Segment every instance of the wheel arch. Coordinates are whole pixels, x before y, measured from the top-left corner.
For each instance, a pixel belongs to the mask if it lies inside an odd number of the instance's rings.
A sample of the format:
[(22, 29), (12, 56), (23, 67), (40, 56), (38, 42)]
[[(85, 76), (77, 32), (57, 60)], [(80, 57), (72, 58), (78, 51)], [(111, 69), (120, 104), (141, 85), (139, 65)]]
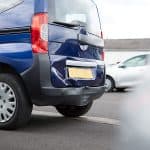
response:
[(27, 91), (27, 89), (23, 80), (19, 73), (18, 74), (15, 68), (14, 68), (10, 65), (6, 63), (0, 62), (0, 73), (8, 73), (13, 74), (18, 78), (20, 83), (21, 83), (21, 85), (24, 89), (25, 93), (28, 97), (28, 98), (30, 101), (31, 102), (29, 95)]
[(6, 73), (11, 73), (18, 74), (15, 69), (16, 68), (11, 67), (10, 65), (6, 63), (0, 62), (0, 74), (1, 72)]
[(113, 81), (114, 87), (115, 89), (116, 85), (114, 78), (110, 75), (106, 74), (106, 79), (108, 77), (109, 78)]

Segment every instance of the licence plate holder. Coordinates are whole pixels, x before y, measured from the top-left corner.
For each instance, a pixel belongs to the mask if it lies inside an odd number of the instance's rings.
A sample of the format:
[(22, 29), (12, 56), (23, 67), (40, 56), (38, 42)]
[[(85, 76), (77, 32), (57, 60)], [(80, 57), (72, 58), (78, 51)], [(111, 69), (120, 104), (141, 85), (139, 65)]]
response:
[(87, 68), (81, 67), (83, 68), (79, 67), (68, 67), (68, 74), (69, 78), (81, 79), (84, 80), (82, 79), (89, 80), (94, 78), (94, 77), (92, 68)]

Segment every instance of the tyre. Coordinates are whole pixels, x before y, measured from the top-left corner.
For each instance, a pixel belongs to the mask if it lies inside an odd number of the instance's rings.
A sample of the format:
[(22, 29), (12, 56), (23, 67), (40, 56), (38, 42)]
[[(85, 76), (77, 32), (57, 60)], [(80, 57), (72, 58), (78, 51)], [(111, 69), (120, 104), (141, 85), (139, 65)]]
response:
[(126, 88), (117, 88), (115, 89), (119, 92), (124, 92)]
[(29, 101), (24, 89), (21, 83), (19, 78), (16, 75), (7, 73), (1, 73), (0, 76), (0, 129), (15, 129), (24, 125), (28, 122), (31, 116), (32, 109), (32, 105)]
[(105, 87), (105, 91), (108, 92), (112, 92), (115, 86), (114, 82), (112, 78), (108, 76), (106, 76)]
[(57, 111), (63, 115), (67, 117), (78, 117), (83, 115), (87, 113), (91, 107), (92, 106), (92, 102), (90, 102), (90, 103), (84, 106), (56, 106)]

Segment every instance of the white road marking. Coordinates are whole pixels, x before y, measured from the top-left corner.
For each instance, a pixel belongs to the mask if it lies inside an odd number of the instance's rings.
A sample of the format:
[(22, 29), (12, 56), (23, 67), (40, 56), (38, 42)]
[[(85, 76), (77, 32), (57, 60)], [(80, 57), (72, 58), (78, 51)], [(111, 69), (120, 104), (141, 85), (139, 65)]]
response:
[(83, 120), (91, 122), (99, 123), (104, 124), (115, 125), (120, 126), (120, 121), (118, 120), (106, 118), (99, 117), (87, 116), (83, 116), (79, 118), (75, 118), (78, 120)]
[(48, 116), (57, 117), (62, 117), (62, 115), (58, 113), (45, 111), (39, 111), (33, 110), (32, 113), (34, 115)]
[[(72, 119), (78, 120), (92, 122), (103, 124), (114, 125), (120, 126), (120, 121), (118, 120), (106, 118), (97, 117), (89, 116), (83, 116), (78, 118), (74, 118)], [(61, 117), (63, 116), (58, 113), (50, 112), (43, 111), (39, 111), (33, 110), (32, 114), (35, 115), (49, 116), (52, 117)]]

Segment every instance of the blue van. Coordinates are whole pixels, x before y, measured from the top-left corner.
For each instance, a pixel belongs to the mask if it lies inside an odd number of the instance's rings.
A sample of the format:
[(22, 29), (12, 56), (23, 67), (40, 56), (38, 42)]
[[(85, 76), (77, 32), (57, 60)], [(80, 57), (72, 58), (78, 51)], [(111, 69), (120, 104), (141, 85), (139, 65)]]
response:
[(1, 0), (0, 3), (0, 129), (15, 129), (25, 124), (29, 121), (31, 114), (33, 105), (44, 106), (50, 105), (56, 107), (59, 113), (60, 113), (67, 117), (77, 117), (86, 113), (90, 108), (94, 100), (102, 96), (104, 92), (105, 75), (104, 54), (104, 42), (102, 36), (100, 20), (97, 7), (93, 0), (30, 0)]

